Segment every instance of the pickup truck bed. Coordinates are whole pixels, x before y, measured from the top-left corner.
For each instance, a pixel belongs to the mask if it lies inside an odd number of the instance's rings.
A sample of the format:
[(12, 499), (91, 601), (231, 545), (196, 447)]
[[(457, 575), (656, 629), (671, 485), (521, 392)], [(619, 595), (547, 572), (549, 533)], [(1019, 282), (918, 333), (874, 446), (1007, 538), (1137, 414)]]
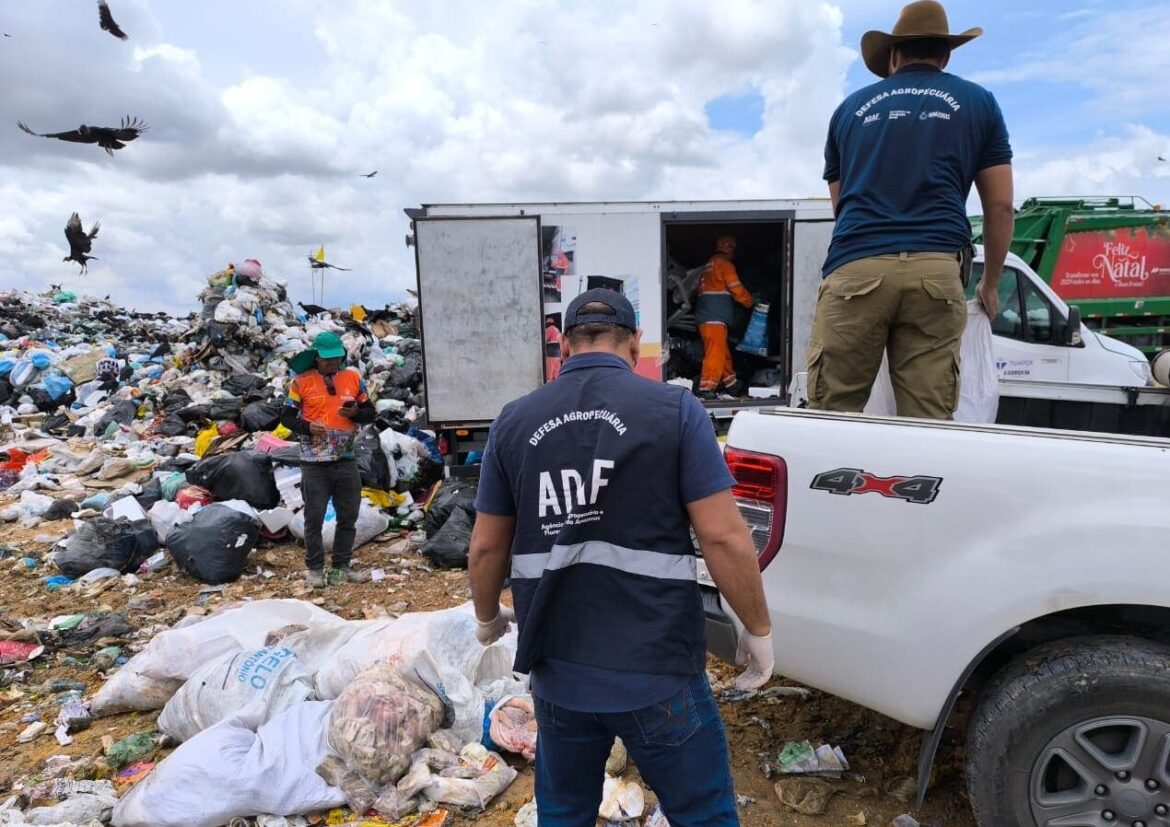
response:
[[(1033, 647), (1081, 635), (1124, 633), (1158, 646), (1170, 625), (1170, 558), (1164, 551), (1170, 528), (1170, 440), (995, 425), (972, 425), (773, 408), (737, 414), (728, 434), (727, 455), (730, 468), (762, 458), (776, 467), (773, 527), (782, 537), (759, 538), (764, 503), (736, 495), (757, 531), (757, 548), (779, 540), (773, 559), (762, 568), (772, 618), (778, 673), (843, 697), (933, 734), (941, 733), (958, 693)], [(711, 651), (727, 658), (737, 625), (708, 588), (706, 596)], [(927, 737), (921, 785), (924, 789), (934, 748)], [(1163, 720), (1170, 722), (1170, 678), (1159, 676), (1167, 694)], [(1044, 823), (985, 820), (988, 825)]]

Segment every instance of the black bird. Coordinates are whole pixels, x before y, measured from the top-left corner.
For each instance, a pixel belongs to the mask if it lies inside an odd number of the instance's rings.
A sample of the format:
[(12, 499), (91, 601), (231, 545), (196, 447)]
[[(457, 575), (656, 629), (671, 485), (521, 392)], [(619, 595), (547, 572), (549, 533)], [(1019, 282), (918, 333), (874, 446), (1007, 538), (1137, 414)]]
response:
[(83, 228), (78, 213), (74, 212), (71, 216), (64, 230), (65, 235), (70, 247), (70, 255), (64, 258), (63, 261), (74, 261), (80, 264), (82, 274), (87, 273), (87, 261), (97, 257), (88, 255), (92, 245), (92, 241), (96, 236), (99, 230), (99, 223), (95, 222), (90, 232), (86, 234)]
[(324, 314), (330, 311), (326, 308), (318, 305), (312, 304), (307, 305), (302, 302), (298, 302), (298, 304), (308, 316), (315, 316)]
[(52, 133), (37, 133), (20, 121), (17, 126), (27, 134), (71, 142), (97, 144), (112, 156), (113, 150), (123, 148), (125, 144), (138, 138), (141, 134), (150, 128), (136, 118), (124, 117), (119, 127), (104, 127), (90, 126), (82, 124), (78, 129), (66, 132)]
[(1157, 160), (1163, 162), (1167, 161), (1166, 160), (1166, 158), (1162, 156), (1157, 156)]
[(371, 172), (366, 174), (359, 174), (358, 178), (359, 177), (363, 177), (373, 179), (371, 178), (375, 177), (378, 173), (377, 169)]
[(312, 255), (310, 255), (307, 257), (312, 269), (316, 270), (323, 269), (333, 269), (347, 271), (352, 269), (336, 266), (322, 260), (319, 260)]
[(98, 0), (100, 25), (101, 29), (120, 39), (124, 40), (128, 39), (128, 35), (118, 26), (113, 17), (106, 0)]

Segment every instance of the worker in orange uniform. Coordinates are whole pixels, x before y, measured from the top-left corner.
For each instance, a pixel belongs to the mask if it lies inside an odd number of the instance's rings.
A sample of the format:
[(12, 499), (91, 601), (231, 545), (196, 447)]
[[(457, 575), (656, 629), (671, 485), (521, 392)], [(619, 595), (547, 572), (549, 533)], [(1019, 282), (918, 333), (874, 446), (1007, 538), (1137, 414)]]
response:
[(716, 399), (721, 390), (732, 396), (738, 396), (744, 389), (735, 374), (728, 342), (728, 329), (734, 319), (733, 301), (751, 309), (753, 302), (752, 296), (741, 283), (732, 260), (736, 246), (736, 239), (730, 235), (722, 235), (716, 241), (716, 252), (710, 259), (699, 284), (696, 317), (704, 349), (698, 396), (703, 399)]

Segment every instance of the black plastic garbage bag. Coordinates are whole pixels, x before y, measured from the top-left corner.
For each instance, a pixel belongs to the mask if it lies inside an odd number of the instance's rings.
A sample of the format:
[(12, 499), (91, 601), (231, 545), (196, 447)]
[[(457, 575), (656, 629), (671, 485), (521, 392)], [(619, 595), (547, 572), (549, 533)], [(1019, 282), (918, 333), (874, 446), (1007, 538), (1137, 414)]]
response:
[(170, 437), (179, 436), (187, 433), (187, 423), (175, 413), (167, 413), (163, 418), (161, 422), (156, 429), (158, 433), (166, 437)]
[(294, 467), (298, 467), (302, 464), (301, 447), (299, 443), (295, 443), (290, 445), (280, 447), (267, 453), (274, 464)]
[(57, 413), (47, 416), (41, 424), (40, 429), (48, 433), (54, 434), (58, 434), (62, 433), (68, 429), (72, 423), (68, 416), (64, 413)]
[(279, 504), (280, 498), (275, 482), (270, 457), (261, 453), (243, 451), (218, 455), (202, 460), (186, 471), (187, 482), (210, 490), (216, 501), (240, 499), (261, 510), (273, 508)]
[(208, 584), (217, 584), (235, 581), (247, 566), (247, 558), (258, 542), (261, 526), (259, 521), (227, 505), (213, 504), (199, 510), (190, 521), (177, 525), (167, 534), (166, 545), (179, 568), (186, 573)]
[(423, 526), (428, 537), (433, 537), (446, 522), (456, 508), (462, 508), (474, 514), (474, 503), (477, 491), (477, 482), (473, 479), (464, 479), (454, 478), (445, 482), (436, 495), (426, 513)]
[(191, 396), (182, 388), (177, 388), (167, 393), (162, 403), (162, 409), (169, 414), (176, 413), (192, 404)]
[(94, 434), (99, 437), (103, 436), (112, 424), (127, 425), (133, 421), (137, 415), (138, 403), (132, 400), (124, 400), (113, 406), (98, 422), (94, 427)]
[(438, 532), (422, 546), (421, 552), (432, 564), (441, 569), (467, 568), (468, 564), (470, 538), (474, 523), (474, 515), (461, 507), (456, 507)]
[(7, 402), (12, 395), (12, 387), (6, 379), (0, 379), (0, 404)]
[(113, 520), (103, 517), (98, 517), (82, 524), (68, 540), (64, 549), (55, 554), (55, 563), (64, 575), (75, 578), (80, 577), (97, 568), (109, 567), (124, 572), (135, 571), (143, 561), (158, 549), (159, 545), (155, 531), (151, 524), (145, 520), (131, 521), (125, 518)]
[(158, 477), (153, 477), (148, 482), (143, 485), (142, 490), (135, 498), (144, 511), (148, 511), (156, 503), (164, 498), (161, 485), (161, 481)]
[(242, 397), (246, 396), (249, 392), (257, 390), (263, 387), (267, 384), (265, 379), (259, 376), (252, 374), (234, 374), (222, 383), (222, 388), (233, 396)]
[(356, 442), (355, 449), (363, 487), (386, 491), (391, 489), (391, 475), (388, 461), (386, 455), (381, 446), (380, 439), (376, 433), (368, 432)]
[(279, 423), (283, 407), (282, 401), (259, 401), (250, 403), (244, 408), (241, 416), (240, 423), (243, 429), (250, 432), (268, 431), (276, 427)]
[(79, 510), (79, 504), (71, 499), (65, 498), (60, 499), (56, 499), (42, 517), (44, 521), (50, 522), (67, 519), (75, 512)]
[(241, 413), (244, 406), (244, 399), (233, 397), (219, 399), (213, 400), (210, 406), (209, 415), (212, 420), (219, 421), (234, 420), (238, 418)]
[(210, 406), (206, 405), (189, 405), (176, 411), (176, 416), (186, 423), (197, 422), (206, 420), (210, 418)]

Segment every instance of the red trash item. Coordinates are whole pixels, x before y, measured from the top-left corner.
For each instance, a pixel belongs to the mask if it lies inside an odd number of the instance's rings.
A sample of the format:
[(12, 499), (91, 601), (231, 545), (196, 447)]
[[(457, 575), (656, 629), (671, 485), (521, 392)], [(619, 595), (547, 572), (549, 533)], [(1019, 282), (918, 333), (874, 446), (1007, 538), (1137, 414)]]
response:
[(234, 421), (225, 421), (218, 424), (218, 435), (226, 437), (240, 432), (240, 428)]
[(37, 463), (47, 458), (51, 454), (46, 450), (30, 454), (17, 448), (12, 448), (0, 453), (0, 470), (6, 470), (18, 473), (29, 463)]
[(37, 650), (43, 651), (43, 646), (38, 643), (32, 643), (13, 641), (0, 641), (0, 665), (4, 665), (27, 661), (41, 652)]
[(212, 504), (214, 501), (213, 495), (206, 489), (199, 486), (189, 485), (177, 491), (175, 498), (175, 502), (181, 509), (186, 510), (197, 504), (204, 506)]

